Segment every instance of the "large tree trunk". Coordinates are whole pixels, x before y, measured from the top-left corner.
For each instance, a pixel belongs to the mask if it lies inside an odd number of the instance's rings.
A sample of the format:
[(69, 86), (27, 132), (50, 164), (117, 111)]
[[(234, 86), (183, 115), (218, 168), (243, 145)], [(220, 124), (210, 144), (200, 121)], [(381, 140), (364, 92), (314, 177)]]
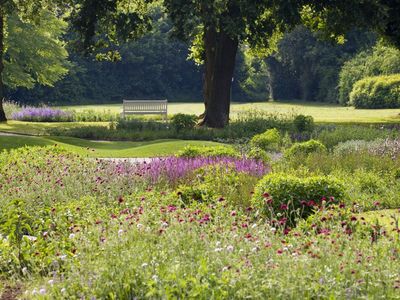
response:
[(210, 28), (205, 31), (204, 37), (205, 55), (205, 68), (203, 92), (205, 108), (204, 114), (202, 115), (203, 119), (199, 124), (215, 128), (221, 128), (228, 124), (229, 120), (230, 105), (232, 78), (234, 70), (236, 54), (238, 49), (238, 40), (232, 38), (223, 31), (217, 32), (214, 28)]
[(3, 105), (4, 93), (3, 74), (4, 66), (3, 62), (4, 48), (4, 15), (2, 11), (0, 11), (0, 122), (7, 121), (4, 110)]

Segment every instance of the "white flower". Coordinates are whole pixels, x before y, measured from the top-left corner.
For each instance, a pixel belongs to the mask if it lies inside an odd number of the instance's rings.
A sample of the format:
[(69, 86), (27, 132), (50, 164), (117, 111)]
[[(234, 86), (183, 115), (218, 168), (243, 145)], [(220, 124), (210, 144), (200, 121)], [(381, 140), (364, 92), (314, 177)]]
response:
[(32, 291), (32, 295), (37, 295), (38, 293), (37, 289), (35, 287)]
[(229, 268), (225, 266), (225, 267), (222, 268), (222, 271), (226, 271), (230, 269)]
[(25, 267), (22, 268), (22, 272), (25, 276), (28, 272), (28, 269)]
[(24, 235), (24, 238), (25, 236), (28, 240), (32, 241), (36, 241), (37, 239), (38, 238), (34, 236)]
[(61, 291), (61, 293), (66, 293), (66, 288), (62, 288)]
[(271, 232), (275, 232), (276, 230), (275, 226), (274, 228), (273, 226), (270, 230)]
[(219, 241), (218, 242), (217, 240), (216, 245), (218, 248), (221, 244), (221, 242)]
[(157, 275), (153, 275), (152, 278), (154, 281), (158, 281), (158, 276)]
[(252, 229), (253, 227), (253, 229), (257, 227), (257, 224), (255, 222), (251, 227)]
[(226, 249), (228, 252), (232, 252), (234, 249), (235, 248), (231, 245), (230, 245), (226, 247)]
[(54, 280), (50, 279), (48, 282), (48, 284), (53, 285), (54, 284)]
[(147, 267), (149, 265), (146, 263), (144, 263), (140, 266), (143, 268)]
[(214, 251), (216, 252), (220, 252), (224, 249), (222, 248), (215, 248)]
[(45, 288), (41, 288), (39, 291), (40, 294), (42, 295), (46, 294), (46, 289)]
[(253, 252), (257, 252), (259, 250), (258, 247), (254, 247), (254, 249), (253, 247), (251, 251)]
[(123, 234), (124, 230), (122, 229), (121, 228), (118, 232), (118, 236), (121, 236)]
[(75, 236), (75, 234), (71, 233), (69, 236), (70, 239), (73, 239)]
[(138, 222), (137, 227), (139, 229), (143, 227), (143, 224), (139, 223)]
[(160, 225), (163, 227), (168, 227), (169, 224), (166, 222), (164, 222)]
[(60, 259), (64, 261), (65, 259), (66, 261), (67, 255), (62, 255), (61, 254)]

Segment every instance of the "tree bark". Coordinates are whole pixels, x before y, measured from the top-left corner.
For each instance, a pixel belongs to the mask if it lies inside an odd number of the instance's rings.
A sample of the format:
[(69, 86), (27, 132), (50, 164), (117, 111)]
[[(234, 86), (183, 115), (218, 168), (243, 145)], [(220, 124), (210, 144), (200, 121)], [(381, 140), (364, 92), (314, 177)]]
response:
[(238, 40), (232, 38), (223, 31), (218, 32), (213, 28), (207, 28), (204, 34), (205, 58), (205, 68), (203, 92), (205, 111), (203, 115), (203, 119), (199, 124), (214, 128), (222, 128), (229, 123), (229, 119), (230, 105), (232, 78), (235, 66), (235, 60), (238, 47)]
[(3, 62), (4, 50), (4, 15), (2, 11), (0, 11), (0, 122), (2, 122), (7, 121), (7, 120), (3, 106), (4, 92), (3, 74), (4, 66)]

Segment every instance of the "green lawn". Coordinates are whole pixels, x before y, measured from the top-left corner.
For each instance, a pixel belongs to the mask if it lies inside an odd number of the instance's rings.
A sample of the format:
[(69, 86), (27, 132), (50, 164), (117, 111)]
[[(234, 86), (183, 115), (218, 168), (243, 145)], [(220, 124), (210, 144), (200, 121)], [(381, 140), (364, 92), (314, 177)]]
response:
[(130, 157), (150, 157), (171, 155), (182, 149), (188, 145), (203, 145), (207, 146), (218, 145), (222, 145), (219, 143), (204, 141), (164, 140), (160, 140), (141, 142), (120, 142), (98, 141), (90, 141), (77, 138), (67, 137), (52, 137), (8, 136), (0, 136), (0, 150), (16, 148), (26, 146), (48, 146), (56, 144), (73, 152), (91, 157), (127, 158)]
[[(383, 109), (379, 110), (355, 109), (351, 107), (346, 107), (330, 104), (307, 102), (288, 103), (278, 102), (259, 102), (255, 103), (233, 103), (231, 110), (233, 118), (240, 112), (248, 110), (255, 110), (282, 113), (293, 113), (309, 115), (313, 116), (317, 122), (346, 123), (350, 122), (369, 122), (373, 123), (388, 122), (400, 122), (400, 109)], [(205, 106), (201, 103), (169, 103), (168, 110), (170, 114), (181, 113), (201, 114)], [(121, 112), (122, 104), (113, 104), (105, 105), (68, 106), (63, 108), (73, 109), (77, 111), (89, 110)]]

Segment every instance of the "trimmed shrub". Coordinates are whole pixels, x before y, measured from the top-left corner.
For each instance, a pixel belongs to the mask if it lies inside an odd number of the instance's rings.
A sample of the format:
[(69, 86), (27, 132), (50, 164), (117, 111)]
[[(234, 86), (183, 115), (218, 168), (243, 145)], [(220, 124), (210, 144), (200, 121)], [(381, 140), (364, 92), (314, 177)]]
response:
[(314, 120), (312, 116), (298, 115), (294, 118), (293, 122), (294, 128), (296, 132), (312, 132), (314, 129)]
[(240, 153), (235, 149), (233, 147), (223, 146), (202, 147), (198, 146), (194, 146), (188, 145), (190, 146), (187, 146), (182, 150), (178, 152), (177, 156), (180, 157), (190, 158), (201, 157), (240, 157)]
[(288, 149), (285, 152), (285, 156), (289, 158), (300, 154), (307, 155), (311, 153), (318, 152), (327, 152), (327, 148), (320, 142), (316, 140), (308, 140), (310, 141), (300, 143), (296, 143)]
[(400, 74), (395, 75), (369, 77), (358, 81), (354, 85), (352, 91), (350, 94), (350, 104), (357, 108), (375, 109), (384, 108), (400, 108)]
[(194, 201), (199, 202), (209, 202), (228, 201), (230, 204), (244, 208), (250, 205), (251, 192), (252, 192), (259, 178), (246, 173), (237, 171), (234, 166), (220, 164), (215, 165), (205, 166), (196, 170), (184, 180), (184, 184), (180, 185), (176, 191), (182, 202), (187, 205)]
[(179, 113), (172, 116), (171, 120), (171, 124), (176, 131), (187, 130), (193, 129), (195, 127), (197, 120), (197, 116), (192, 114), (185, 114)]
[(252, 198), (252, 205), (265, 214), (271, 214), (272, 217), (279, 213), (284, 213), (292, 222), (297, 217), (303, 218), (311, 214), (315, 206), (321, 205), (323, 201), (330, 203), (343, 198), (345, 194), (345, 187), (343, 183), (335, 178), (327, 176), (315, 176), (302, 178), (282, 173), (273, 173), (265, 176), (256, 186), (254, 194)]
[(260, 148), (266, 151), (270, 150), (274, 151), (275, 150), (279, 150), (280, 146), (281, 138), (281, 136), (279, 132), (275, 127), (274, 129), (270, 129), (261, 134), (254, 135), (250, 142), (251, 146)]
[(271, 162), (271, 158), (266, 151), (258, 147), (253, 147), (247, 152), (246, 157), (248, 158), (257, 160), (267, 163)]

